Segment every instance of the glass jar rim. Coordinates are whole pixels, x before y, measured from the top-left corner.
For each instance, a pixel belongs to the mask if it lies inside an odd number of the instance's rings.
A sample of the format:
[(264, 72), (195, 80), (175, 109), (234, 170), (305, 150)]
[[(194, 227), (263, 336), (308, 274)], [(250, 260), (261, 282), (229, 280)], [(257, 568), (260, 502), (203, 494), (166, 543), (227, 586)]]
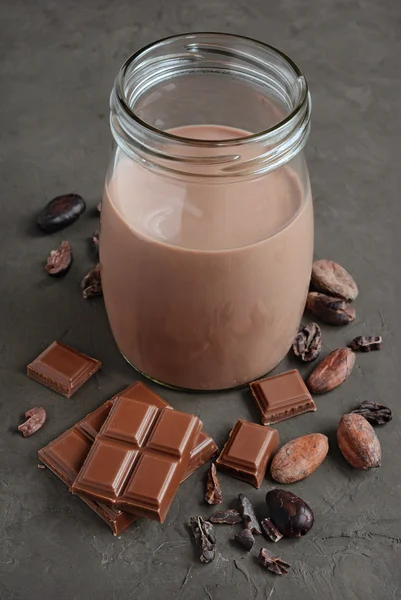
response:
[[(262, 141), (268, 136), (279, 133), (281, 129), (286, 128), (291, 122), (296, 120), (298, 116), (305, 108), (310, 99), (307, 81), (301, 70), (295, 62), (283, 52), (270, 45), (250, 37), (235, 34), (207, 31), (209, 32), (191, 32), (165, 37), (146, 45), (130, 56), (123, 64), (118, 71), (115, 82), (115, 91), (119, 102), (124, 111), (141, 127), (150, 132), (159, 136), (166, 141), (178, 143), (185, 143), (200, 147), (229, 147), (234, 145), (239, 146)], [(287, 116), (267, 129), (240, 137), (221, 140), (190, 138), (180, 136), (153, 126), (140, 118), (130, 106), (126, 98), (124, 90), (124, 76), (133, 62), (151, 50), (166, 43), (182, 39), (189, 39), (204, 35), (218, 36), (229, 39), (246, 41), (276, 54), (286, 62), (294, 71), (297, 78), (303, 80), (302, 92), (297, 103)]]

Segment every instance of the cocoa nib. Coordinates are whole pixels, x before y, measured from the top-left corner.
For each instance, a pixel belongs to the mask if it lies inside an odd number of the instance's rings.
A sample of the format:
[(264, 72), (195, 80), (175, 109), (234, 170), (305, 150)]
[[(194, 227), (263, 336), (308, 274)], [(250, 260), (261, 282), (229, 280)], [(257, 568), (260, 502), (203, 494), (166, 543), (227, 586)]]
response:
[(52, 250), (49, 257), (47, 258), (47, 262), (45, 268), (49, 275), (54, 277), (61, 276), (65, 275), (68, 271), (72, 263), (73, 258), (71, 245), (67, 241), (63, 241), (60, 246), (58, 250)]
[(310, 393), (317, 394), (328, 392), (334, 389), (344, 382), (351, 372), (355, 363), (355, 355), (350, 348), (340, 348), (330, 353), (319, 363), (310, 376), (306, 383)]
[(239, 523), (243, 521), (242, 517), (238, 511), (234, 509), (228, 509), (224, 510), (218, 511), (212, 515), (209, 519), (213, 524), (234, 524)]
[(277, 528), (273, 523), (270, 518), (266, 518), (261, 521), (261, 526), (264, 536), (272, 542), (276, 542), (280, 541), (283, 537), (283, 535)]
[(85, 211), (86, 205), (82, 197), (77, 194), (65, 194), (54, 198), (41, 211), (37, 219), (38, 226), (44, 231), (50, 233), (61, 229), (71, 224), (78, 219), (81, 214)]
[(326, 294), (346, 300), (354, 300), (358, 295), (358, 288), (352, 276), (339, 264), (329, 260), (322, 259), (314, 262), (312, 267), (311, 282), (315, 289)]
[(268, 550), (262, 547), (259, 554), (259, 559), (262, 565), (270, 571), (278, 575), (284, 575), (288, 573), (291, 567), (291, 565), (278, 557), (276, 557)]
[(328, 296), (324, 294), (315, 292), (310, 292), (307, 297), (306, 308), (308, 310), (315, 316), (327, 324), (336, 325), (346, 325), (355, 319), (356, 315), (355, 309), (345, 301), (339, 298)]
[(382, 425), (392, 420), (392, 411), (388, 406), (369, 401), (363, 401), (359, 408), (352, 411), (354, 413), (362, 415), (369, 423), (374, 424)]
[(310, 362), (316, 359), (320, 353), (322, 345), (322, 337), (321, 330), (318, 324), (314, 323), (310, 323), (301, 327), (295, 338), (292, 346), (294, 354), (300, 358), (303, 362)]
[(215, 538), (213, 525), (209, 522), (204, 520), (199, 516), (190, 518), (190, 524), (196, 545), (201, 549), (200, 561), (206, 564), (211, 562), (215, 559), (216, 543), (216, 538)]
[(249, 528), (245, 528), (239, 533), (234, 535), (237, 542), (241, 545), (248, 551), (250, 551), (255, 543), (255, 539), (250, 529)]
[(262, 532), (258, 521), (255, 514), (253, 506), (251, 502), (247, 496), (243, 494), (238, 495), (240, 506), (240, 514), (242, 515), (245, 526), (248, 529), (254, 534), (261, 534)]
[(86, 299), (96, 296), (102, 295), (102, 288), (100, 270), (100, 264), (97, 264), (90, 272), (85, 275), (81, 282), (82, 295)]
[(382, 336), (358, 336), (351, 341), (349, 345), (350, 348), (355, 351), (368, 352), (374, 350), (380, 350), (382, 345)]
[(223, 500), (221, 488), (217, 478), (216, 468), (214, 463), (212, 463), (207, 473), (206, 480), (206, 490), (204, 499), (208, 504), (215, 505), (220, 504)]
[(42, 407), (35, 407), (25, 412), (25, 418), (27, 419), (25, 422), (18, 426), (18, 430), (22, 433), (24, 437), (28, 437), (37, 431), (42, 427), (46, 420), (46, 410)]

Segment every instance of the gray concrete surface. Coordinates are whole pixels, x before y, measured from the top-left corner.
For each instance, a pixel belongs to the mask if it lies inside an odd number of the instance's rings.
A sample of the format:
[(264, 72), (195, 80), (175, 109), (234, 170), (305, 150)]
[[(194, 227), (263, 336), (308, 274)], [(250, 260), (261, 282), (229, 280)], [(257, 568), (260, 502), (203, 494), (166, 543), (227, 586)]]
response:
[[(395, 285), (400, 282), (400, 248), (396, 238), (400, 227), (399, 174), (401, 80), (399, 74), (401, 12), (398, 1), (264, 0), (108, 0), (54, 1), (3, 0), (0, 7), (1, 146), (0, 151), (0, 354), (0, 599), (5, 600), (154, 600), (174, 598), (185, 600), (242, 600), (401, 599), (401, 534), (400, 385), (399, 308)], [(273, 548), (293, 565), (290, 575), (279, 578), (262, 570), (254, 556), (233, 545), (231, 528), (218, 528), (218, 556), (211, 566), (200, 565), (185, 526), (191, 515), (211, 513), (202, 500), (202, 477), (200, 472), (182, 485), (164, 525), (141, 521), (118, 538), (47, 470), (38, 470), (35, 451), (136, 377), (114, 346), (101, 300), (86, 302), (81, 299), (77, 283), (93, 261), (87, 240), (98, 222), (94, 209), (100, 197), (111, 139), (108, 127), (108, 95), (118, 66), (129, 54), (158, 37), (190, 30), (221, 30), (255, 37), (278, 47), (295, 59), (307, 75), (313, 98), (313, 130), (307, 150), (316, 206), (316, 256), (336, 259), (352, 272), (360, 285), (356, 322), (346, 329), (324, 328), (325, 353), (363, 332), (384, 336), (383, 352), (361, 355), (348, 383), (329, 395), (317, 398), (318, 411), (278, 425), (282, 441), (316, 430), (329, 434), (331, 451), (323, 466), (308, 479), (290, 488), (313, 506), (317, 521), (309, 536), (299, 541), (284, 540)], [(388, 402), (394, 409), (394, 421), (378, 430), (383, 452), (383, 467), (372, 472), (359, 472), (347, 466), (335, 444), (335, 427), (341, 415), (365, 399)], [(104, 368), (70, 402), (25, 377), (25, 365), (54, 339), (60, 339), (104, 361)], [(238, 417), (259, 420), (248, 391), (203, 396), (164, 391), (163, 396), (177, 408), (193, 411), (202, 417), (207, 431), (222, 445), (232, 424)], [(87, 199), (90, 209), (71, 229), (49, 236), (39, 234), (34, 225), (36, 212), (53, 196), (74, 189)], [(66, 237), (74, 245), (75, 263), (63, 281), (50, 280), (42, 267), (48, 252)], [(37, 405), (44, 405), (50, 415), (45, 427), (30, 439), (23, 439), (15, 430), (25, 409)], [(272, 483), (267, 479), (259, 491), (233, 479), (220, 476), (227, 505), (241, 491), (250, 495), (262, 515), (265, 492)]]

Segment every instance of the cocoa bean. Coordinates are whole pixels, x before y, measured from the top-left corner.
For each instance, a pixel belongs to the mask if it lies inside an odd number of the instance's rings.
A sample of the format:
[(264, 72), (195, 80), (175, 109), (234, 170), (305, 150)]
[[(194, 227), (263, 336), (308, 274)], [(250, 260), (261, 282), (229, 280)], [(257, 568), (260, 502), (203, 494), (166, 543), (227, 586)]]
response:
[(339, 264), (329, 260), (322, 259), (314, 262), (312, 267), (311, 282), (315, 289), (326, 294), (334, 296), (346, 300), (354, 300), (358, 295), (358, 288), (352, 276)]
[(325, 323), (338, 326), (342, 325), (346, 325), (351, 321), (355, 320), (356, 314), (355, 310), (352, 306), (342, 299), (315, 292), (310, 292), (307, 297), (306, 308), (308, 310), (315, 316)]
[(350, 348), (340, 348), (333, 351), (324, 358), (313, 371), (306, 383), (310, 392), (314, 394), (319, 394), (331, 391), (345, 381), (350, 374), (355, 364), (355, 355)]
[(381, 450), (380, 443), (370, 423), (361, 414), (351, 413), (343, 416), (340, 421), (337, 430), (337, 442), (344, 457), (354, 468), (363, 469), (375, 468), (381, 466)]
[(292, 348), (295, 355), (305, 362), (310, 362), (316, 359), (320, 353), (322, 345), (322, 337), (321, 330), (318, 324), (314, 323), (310, 323), (301, 327), (293, 342)]
[(284, 445), (276, 454), (273, 459), (271, 466), (271, 475), (274, 480), (283, 484), (296, 482), (305, 478), (311, 474), (324, 460), (328, 451), (328, 439), (325, 435), (317, 433), (318, 434), (311, 434), (294, 439)]

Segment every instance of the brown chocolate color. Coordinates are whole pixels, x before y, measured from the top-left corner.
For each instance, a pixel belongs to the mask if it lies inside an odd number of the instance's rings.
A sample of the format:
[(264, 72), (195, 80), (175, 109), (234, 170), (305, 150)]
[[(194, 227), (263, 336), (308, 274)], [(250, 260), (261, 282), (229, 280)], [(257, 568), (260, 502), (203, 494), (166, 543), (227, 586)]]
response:
[(279, 437), (278, 433), (275, 429), (248, 422), (240, 418), (234, 426), (224, 447), (216, 462), (217, 468), (235, 477), (251, 484), (259, 488), (263, 480), (269, 462), (277, 449), (279, 441)]
[(312, 411), (316, 411), (316, 406), (298, 370), (292, 370), (284, 373), (263, 379), (250, 383), (250, 388), (260, 410), (263, 425), (267, 425), (274, 424), (297, 415)]
[[(135, 391), (149, 397), (162, 400), (166, 407), (173, 408), (140, 382), (131, 386), (112, 399), (106, 402), (42, 449), (38, 453), (41, 461), (70, 488), (85, 460), (96, 436), (102, 426), (110, 411), (115, 398), (126, 393), (130, 394)], [(138, 517), (102, 503), (98, 503), (84, 497), (80, 498), (109, 525), (114, 535), (119, 535)], [(217, 454), (218, 448), (213, 439), (201, 431), (192, 450), (189, 464), (182, 481), (186, 479)]]
[(101, 368), (101, 362), (86, 355), (60, 342), (55, 341), (31, 363), (27, 366), (27, 375), (31, 378), (39, 382), (66, 397), (69, 398), (97, 371)]
[(90, 451), (71, 489), (74, 494), (82, 495), (137, 515), (163, 522), (188, 465), (191, 452), (202, 425), (201, 421), (193, 415), (158, 406), (139, 395), (134, 397), (123, 395), (117, 398)]

